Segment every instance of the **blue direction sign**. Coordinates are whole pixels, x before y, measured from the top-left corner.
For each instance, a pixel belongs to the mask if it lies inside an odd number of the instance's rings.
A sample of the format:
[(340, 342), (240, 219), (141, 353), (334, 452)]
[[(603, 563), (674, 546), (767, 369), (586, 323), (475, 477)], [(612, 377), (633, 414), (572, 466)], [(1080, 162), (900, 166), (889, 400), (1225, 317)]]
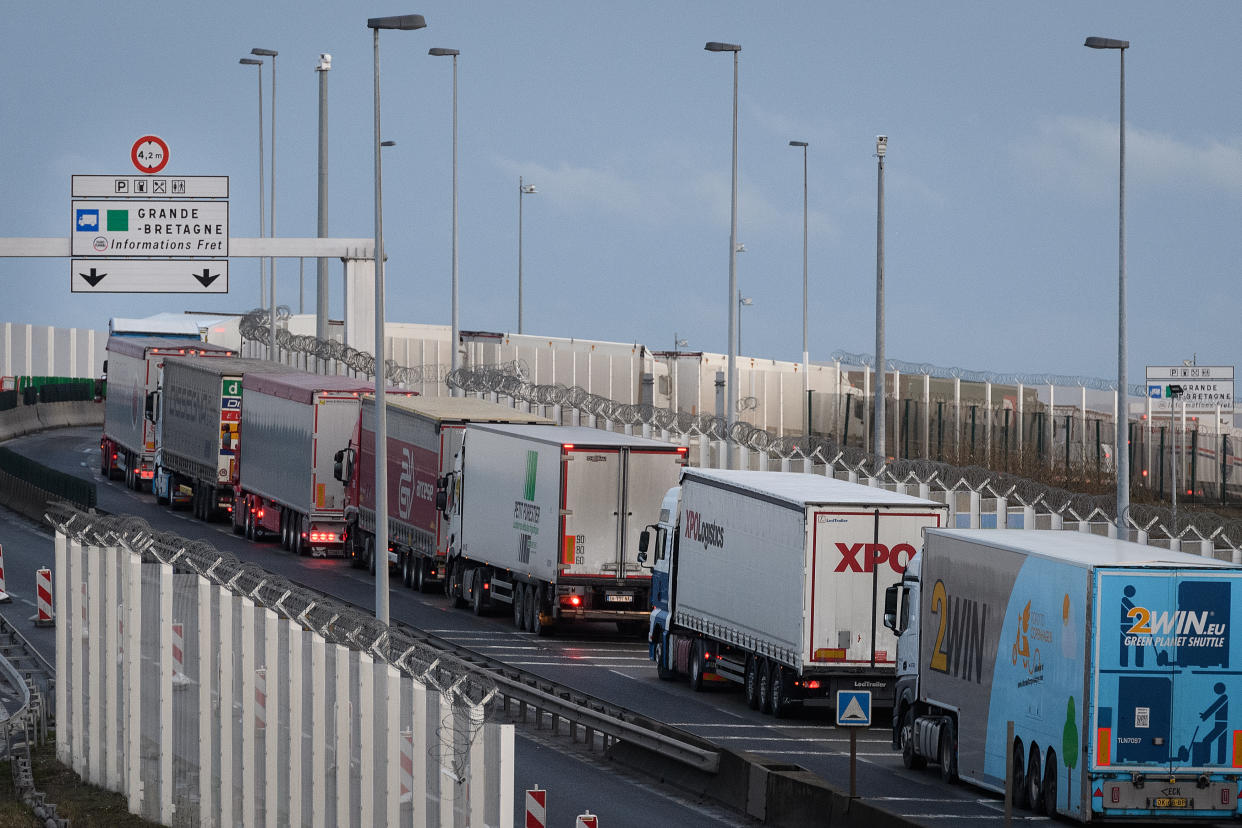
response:
[(838, 691), (836, 697), (836, 722), (838, 726), (848, 726), (869, 727), (871, 723), (871, 691)]

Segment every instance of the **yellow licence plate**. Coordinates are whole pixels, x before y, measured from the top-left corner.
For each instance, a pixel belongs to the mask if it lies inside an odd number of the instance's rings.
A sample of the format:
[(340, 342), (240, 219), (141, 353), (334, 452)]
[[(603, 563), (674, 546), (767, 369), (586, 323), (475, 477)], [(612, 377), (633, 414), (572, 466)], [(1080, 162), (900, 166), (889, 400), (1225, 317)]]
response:
[(1157, 808), (1187, 808), (1189, 805), (1188, 799), (1184, 797), (1159, 797), (1154, 800), (1154, 806)]

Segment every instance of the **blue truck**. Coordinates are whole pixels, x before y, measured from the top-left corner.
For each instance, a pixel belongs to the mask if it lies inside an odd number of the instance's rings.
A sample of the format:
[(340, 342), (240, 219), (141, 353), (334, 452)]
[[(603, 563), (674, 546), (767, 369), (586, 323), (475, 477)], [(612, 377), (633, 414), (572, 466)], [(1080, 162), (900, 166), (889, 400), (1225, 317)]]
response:
[(1242, 635), (1232, 636), (1233, 606), (1242, 607), (1242, 566), (1086, 533), (1060, 531), (927, 529), (922, 550), (885, 595), (884, 624), (898, 634), (896, 699), (893, 708), (893, 744), (909, 769), (936, 762), (945, 781), (963, 780), (1002, 793), (1009, 784), (1016, 806), (1085, 822), (1237, 819), (1238, 784), (1242, 776)]

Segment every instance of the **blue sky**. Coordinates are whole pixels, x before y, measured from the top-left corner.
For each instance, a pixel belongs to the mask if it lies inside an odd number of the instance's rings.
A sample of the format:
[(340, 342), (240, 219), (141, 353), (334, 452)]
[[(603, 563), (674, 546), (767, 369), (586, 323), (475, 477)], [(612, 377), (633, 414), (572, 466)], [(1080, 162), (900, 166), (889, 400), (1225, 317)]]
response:
[[(382, 35), (383, 133), (398, 144), (384, 155), (389, 320), (449, 322), (451, 61), (427, 56), (428, 47), (459, 48), (460, 261), (463, 329), (515, 330), (518, 177), (539, 188), (524, 204), (525, 332), (672, 346), (674, 331), (695, 350), (726, 350), (732, 68), (729, 55), (704, 52), (708, 39), (741, 43), (738, 283), (755, 304), (743, 310), (743, 353), (792, 361), (801, 359), (802, 155), (788, 140), (809, 141), (811, 357), (873, 349), (876, 228), (875, 134), (887, 133), (886, 194), (887, 355), (901, 359), (990, 370), (1116, 376), (1118, 58), (1082, 46), (1088, 34), (1126, 39), (1130, 381), (1141, 381), (1143, 367), (1197, 357), (1202, 365), (1242, 362), (1238, 266), (1242, 244), (1242, 111), (1237, 43), (1242, 13), (1235, 2), (850, 3), (426, 2), (411, 5), (217, 0), (210, 3), (107, 3), (9, 4), (0, 82), (0, 237), (48, 237), (68, 234), (71, 174), (130, 172), (129, 147), (140, 134), (157, 133), (171, 146), (169, 173), (231, 176), (231, 236), (257, 236), (257, 87), (254, 69), (236, 63), (255, 46), (277, 49), (277, 235), (312, 236), (316, 227), (317, 56), (329, 51), (331, 235), (369, 238), (372, 229), (372, 55), (367, 16), (421, 12), (429, 28)], [(242, 311), (258, 304), (258, 260), (234, 259), (228, 296), (71, 295), (67, 260), (1, 259), (6, 321), (103, 328), (109, 316), (184, 310)], [(278, 301), (298, 307), (298, 262), (279, 262)], [(306, 262), (307, 308), (312, 309), (314, 262)], [(340, 284), (334, 278), (332, 315), (341, 314)]]

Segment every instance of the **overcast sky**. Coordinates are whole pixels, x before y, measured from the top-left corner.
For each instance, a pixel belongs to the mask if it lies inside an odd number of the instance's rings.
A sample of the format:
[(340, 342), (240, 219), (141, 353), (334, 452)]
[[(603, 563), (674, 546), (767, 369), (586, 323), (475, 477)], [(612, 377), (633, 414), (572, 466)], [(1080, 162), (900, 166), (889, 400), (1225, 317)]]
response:
[[(466, 330), (516, 331), (518, 176), (539, 189), (524, 201), (525, 332), (635, 342), (666, 350), (677, 333), (692, 350), (726, 351), (732, 56), (703, 51), (706, 40), (741, 43), (738, 281), (754, 304), (742, 312), (742, 353), (797, 362), (802, 346), (802, 154), (789, 140), (809, 141), (810, 357), (874, 350), (876, 231), (876, 134), (889, 135), (885, 174), (888, 357), (945, 366), (1116, 377), (1119, 53), (1084, 49), (1088, 34), (1127, 39), (1126, 84), (1130, 378), (1141, 383), (1143, 367), (1197, 357), (1201, 365), (1234, 365), (1242, 360), (1242, 306), (1237, 266), (1242, 248), (1242, 68), (1237, 47), (1242, 8), (1231, 2), (847, 3), (805, 2), (426, 2), (415, 4), (215, 0), (209, 3), (9, 3), (0, 62), (0, 237), (51, 237), (69, 234), (71, 174), (129, 173), (129, 147), (141, 134), (156, 133), (171, 147), (167, 174), (229, 175), (231, 236), (258, 236), (258, 116), (256, 69), (237, 63), (253, 46), (276, 49), (276, 229), (281, 237), (316, 233), (318, 54), (330, 52), (330, 235), (361, 238), (373, 235), (372, 43), (367, 16), (422, 13), (428, 28), (382, 35), (383, 137), (398, 143), (384, 154), (389, 320), (448, 324), (451, 253), (451, 60), (427, 56), (428, 47), (459, 48), (461, 325)], [(71, 295), (69, 260), (0, 259), (5, 321), (102, 328), (110, 316), (185, 310), (244, 311), (258, 305), (258, 260), (233, 259), (228, 296)], [(298, 261), (278, 263), (278, 301), (298, 309)], [(314, 262), (306, 262), (306, 310), (313, 311)], [(341, 287), (333, 269), (332, 316), (342, 315)], [(270, 66), (264, 66), (264, 104), (270, 104)]]

